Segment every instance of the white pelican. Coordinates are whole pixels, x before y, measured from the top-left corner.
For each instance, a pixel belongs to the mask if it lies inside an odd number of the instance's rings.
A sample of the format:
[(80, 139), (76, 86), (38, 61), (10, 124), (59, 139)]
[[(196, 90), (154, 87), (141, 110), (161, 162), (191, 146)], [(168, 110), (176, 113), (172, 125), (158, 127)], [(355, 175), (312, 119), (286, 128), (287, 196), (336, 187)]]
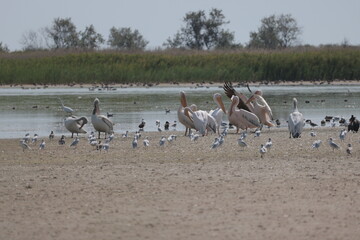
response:
[[(180, 93), (180, 100), (181, 104), (178, 109), (177, 113), (179, 122), (183, 124), (185, 127), (185, 136), (186, 136), (188, 131), (189, 131), (189, 135), (190, 133), (191, 128), (195, 129), (194, 123), (184, 114), (184, 108), (187, 107), (187, 102), (186, 98), (185, 93), (186, 92), (182, 91)], [(191, 108), (194, 111), (196, 111), (196, 105), (192, 105)]]
[(83, 128), (83, 127), (87, 122), (88, 124), (88, 119), (85, 117), (81, 117), (79, 118), (75, 116), (71, 116), (66, 118), (65, 117), (64, 123), (67, 130), (72, 133), (71, 138), (73, 138), (73, 134), (76, 133), (76, 134), (83, 133), (87, 133)]
[(232, 103), (228, 112), (228, 115), (229, 123), (237, 127), (237, 132), (238, 134), (239, 128), (243, 129), (252, 128), (257, 128), (262, 127), (258, 118), (255, 114), (243, 109), (238, 109), (237, 106), (239, 102), (239, 97), (237, 96), (233, 96), (232, 99)]
[(292, 114), (291, 112), (288, 119), (288, 126), (290, 134), (290, 139), (292, 135), (293, 138), (298, 138), (300, 137), (303, 130), (304, 124), (305, 124), (304, 119), (302, 113), (299, 112), (297, 106), (297, 99), (295, 98), (293, 98), (293, 102), (294, 106)]
[(99, 132), (98, 138), (100, 139), (100, 133), (103, 132), (105, 133), (105, 139), (107, 135), (107, 134), (111, 134), (113, 131), (113, 123), (110, 119), (103, 115), (100, 115), (99, 100), (97, 97), (94, 101), (94, 109), (92, 114), (91, 121), (95, 130)]
[(329, 138), (328, 142), (330, 146), (333, 150), (334, 152), (335, 149), (339, 149), (340, 148), (339, 145), (338, 145), (334, 142), (332, 138)]
[(272, 127), (275, 126), (271, 121), (273, 120), (273, 116), (272, 111), (268, 104), (262, 96), (262, 92), (260, 91), (256, 91), (248, 100), (246, 103), (247, 104), (251, 102), (253, 103), (254, 109), (252, 112), (257, 115), (261, 123), (268, 126), (268, 127)]
[[(184, 112), (184, 113), (188, 118), (189, 120), (193, 122), (195, 129), (203, 136), (205, 136), (208, 125), (209, 114), (205, 111), (199, 110), (195, 112), (190, 109), (189, 107), (185, 107)], [(191, 117), (190, 115), (191, 113)]]
[(208, 113), (215, 119), (217, 126), (217, 131), (219, 135), (220, 133), (220, 125), (221, 125), (224, 114), (226, 114), (226, 110), (221, 97), (221, 94), (217, 93), (216, 92), (213, 96), (213, 99), (216, 104), (217, 104), (217, 108), (213, 110), (212, 110)]
[(63, 101), (59, 98), (58, 98), (61, 104), (64, 111), (69, 114), (70, 114), (71, 116), (74, 111), (72, 108), (65, 106), (64, 107)]

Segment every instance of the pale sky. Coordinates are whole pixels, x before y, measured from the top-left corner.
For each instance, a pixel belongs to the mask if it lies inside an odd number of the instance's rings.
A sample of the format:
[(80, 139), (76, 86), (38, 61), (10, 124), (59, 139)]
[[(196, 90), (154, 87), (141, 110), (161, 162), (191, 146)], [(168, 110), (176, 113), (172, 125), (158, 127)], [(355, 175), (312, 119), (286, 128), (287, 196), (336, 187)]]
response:
[(213, 7), (222, 10), (225, 17), (231, 23), (224, 27), (235, 34), (235, 41), (244, 44), (248, 42), (250, 31), (256, 31), (260, 25), (260, 20), (273, 14), (291, 14), (297, 21), (298, 25), (302, 28), (301, 43), (314, 45), (325, 44), (340, 44), (346, 38), (352, 45), (360, 45), (360, 0), (175, 0), (72, 0), (0, 0), (1, 11), (0, 16), (0, 41), (7, 45), (11, 51), (23, 49), (20, 41), (23, 34), (31, 30), (38, 31), (42, 28), (51, 26), (55, 18), (70, 18), (77, 28), (77, 31), (83, 31), (87, 25), (93, 24), (97, 32), (101, 34), (107, 41), (110, 28), (114, 27), (118, 28), (127, 27), (138, 30), (149, 43), (147, 49), (153, 49), (162, 45), (168, 37), (172, 37), (184, 25), (182, 20), (187, 12), (203, 10), (208, 14)]

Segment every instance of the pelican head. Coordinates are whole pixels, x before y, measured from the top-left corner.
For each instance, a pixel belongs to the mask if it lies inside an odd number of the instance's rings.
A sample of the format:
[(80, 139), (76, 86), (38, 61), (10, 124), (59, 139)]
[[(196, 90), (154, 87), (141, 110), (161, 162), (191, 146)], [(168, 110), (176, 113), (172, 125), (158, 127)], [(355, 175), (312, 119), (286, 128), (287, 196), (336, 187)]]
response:
[(95, 98), (94, 103), (94, 107), (93, 114), (100, 114), (99, 104), (100, 102), (98, 98)]
[(182, 107), (185, 107), (183, 108), (187, 107), (187, 102), (186, 98), (185, 93), (186, 92), (182, 91), (180, 93), (180, 99)]
[(217, 93), (216, 92), (213, 96), (214, 101), (218, 104), (219, 108), (221, 108), (224, 113), (226, 113), (226, 110), (222, 100), (221, 94)]

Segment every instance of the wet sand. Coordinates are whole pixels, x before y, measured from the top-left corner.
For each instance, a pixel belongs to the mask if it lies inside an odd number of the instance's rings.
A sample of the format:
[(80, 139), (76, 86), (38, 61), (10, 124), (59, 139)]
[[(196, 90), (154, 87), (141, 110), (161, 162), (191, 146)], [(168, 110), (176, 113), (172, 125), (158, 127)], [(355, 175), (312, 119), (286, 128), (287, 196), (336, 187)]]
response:
[[(209, 149), (216, 135), (205, 136), (194, 143), (181, 132), (143, 133), (137, 149), (131, 147), (132, 137), (124, 139), (119, 135), (111, 142), (109, 151), (96, 151), (88, 144), (86, 136), (82, 136), (77, 148), (70, 148), (71, 139), (66, 137), (66, 145), (58, 146), (59, 135), (51, 143), (46, 137), (47, 147), (40, 152), (37, 148), (40, 142), (35, 145), (30, 144), (32, 150), (23, 151), (19, 144), (19, 139), (0, 140), (0, 207), (1, 211), (0, 226), (1, 239), (216, 239), (357, 239), (360, 235), (360, 158), (359, 134), (349, 133), (343, 143), (339, 141), (340, 128), (327, 128), (316, 129), (317, 137), (311, 137), (307, 128), (301, 139), (290, 139), (286, 128), (264, 130), (259, 138), (249, 134), (246, 140), (248, 147), (243, 150), (237, 145), (237, 136), (231, 129), (222, 146), (217, 149)], [(274, 143), (270, 151), (260, 158), (259, 145), (265, 143), (270, 136)], [(161, 135), (169, 136), (176, 133), (177, 140), (162, 147), (157, 146)], [(327, 141), (332, 136), (342, 149), (331, 151)], [(320, 149), (311, 149), (311, 143), (319, 138), (323, 141)], [(141, 143), (144, 136), (150, 136), (150, 147), (146, 150)], [(353, 143), (353, 153), (349, 157), (345, 151), (347, 143)]]

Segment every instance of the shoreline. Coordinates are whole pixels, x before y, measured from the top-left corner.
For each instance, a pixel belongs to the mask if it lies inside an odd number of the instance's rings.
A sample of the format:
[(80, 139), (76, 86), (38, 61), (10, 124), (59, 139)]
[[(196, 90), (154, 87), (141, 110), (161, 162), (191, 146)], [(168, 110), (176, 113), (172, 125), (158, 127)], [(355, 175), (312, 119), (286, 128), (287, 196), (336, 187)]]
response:
[[(45, 84), (12, 84), (0, 85), (0, 88), (23, 88), (27, 89), (46, 88), (110, 88), (123, 88), (142, 87), (146, 88), (153, 87), (204, 87), (223, 86), (224, 82), (214, 82), (192, 83), (180, 83), (174, 82), (172, 83), (140, 83), (120, 84), (114, 83), (116, 84), (70, 84), (72, 85), (66, 84), (49, 85)], [(350, 85), (360, 85), (360, 80), (337, 80), (333, 81), (296, 81), (292, 82), (288, 81), (270, 82), (246, 82), (242, 83), (232, 82), (235, 87), (241, 85), (245, 87), (248, 83), (250, 87), (273, 86), (308, 86), (331, 85), (337, 86)]]

